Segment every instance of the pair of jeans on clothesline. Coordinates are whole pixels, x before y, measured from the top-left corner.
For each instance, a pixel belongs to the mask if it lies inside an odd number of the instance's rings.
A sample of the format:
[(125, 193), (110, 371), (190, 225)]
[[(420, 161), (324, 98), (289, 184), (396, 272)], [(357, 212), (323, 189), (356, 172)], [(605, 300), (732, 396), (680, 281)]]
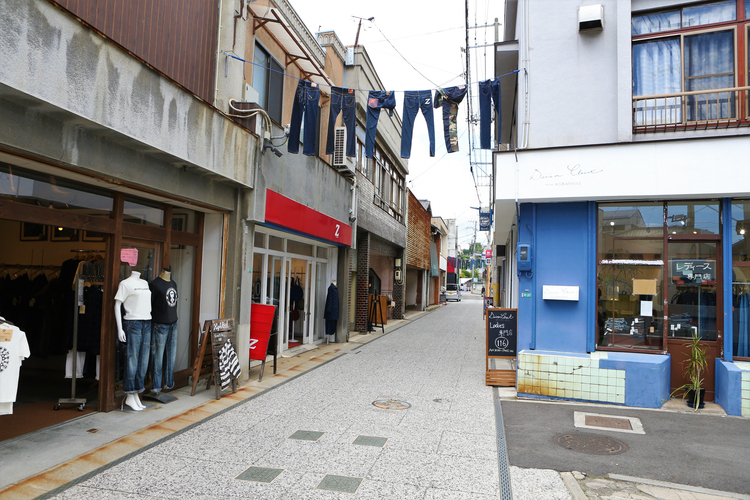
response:
[(380, 114), (380, 110), (384, 108), (389, 110), (390, 116), (393, 116), (393, 111), (396, 107), (395, 94), (393, 91), (376, 91), (372, 90), (368, 92), (366, 127), (366, 143), (365, 154), (367, 158), (373, 158), (378, 119)]
[[(480, 119), (480, 149), (492, 149), (491, 136), (491, 123), (493, 115), (492, 102), (494, 102), (494, 110), (500, 118), (501, 106), (500, 96), (501, 86), (499, 77), (479, 82), (479, 97)], [(499, 143), (500, 127), (498, 124), (497, 132), (498, 136), (495, 141)]]
[(304, 121), (303, 154), (309, 156), (314, 156), (316, 152), (315, 150), (319, 108), (320, 90), (317, 84), (304, 80), (300, 80), (297, 87), (293, 104), (288, 144), (287, 149), (288, 153), (295, 154), (299, 153), (299, 145), (302, 122)]
[(356, 157), (355, 140), (355, 111), (356, 97), (353, 89), (349, 89), (337, 87), (332, 87), (331, 94), (331, 104), (329, 118), (326, 154), (334, 154), (334, 134), (336, 118), (340, 112), (342, 113), (343, 121), (347, 131), (346, 148), (346, 156), (351, 157)]
[(415, 119), (420, 109), (425, 119), (427, 125), (429, 138), (430, 152), (431, 157), (435, 157), (435, 141), (434, 120), (432, 104), (432, 97), (430, 89), (420, 91), (406, 91), (404, 96), (403, 113), (402, 133), (401, 138), (401, 158), (410, 158), (410, 154), (412, 143), (413, 131)]
[(442, 89), (436, 89), (434, 97), (434, 108), (442, 107), (443, 113), (444, 133), (447, 153), (458, 152), (457, 121), (458, 106), (465, 96), (467, 92), (467, 85), (463, 85)]

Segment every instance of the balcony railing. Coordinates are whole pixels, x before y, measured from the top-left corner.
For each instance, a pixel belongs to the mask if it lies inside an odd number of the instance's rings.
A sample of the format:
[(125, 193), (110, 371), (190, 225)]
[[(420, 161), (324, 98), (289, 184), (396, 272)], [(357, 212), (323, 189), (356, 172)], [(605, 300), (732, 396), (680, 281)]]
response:
[(633, 131), (637, 133), (646, 132), (713, 129), (746, 126), (750, 126), (750, 118), (748, 117), (750, 86), (642, 96), (633, 97)]

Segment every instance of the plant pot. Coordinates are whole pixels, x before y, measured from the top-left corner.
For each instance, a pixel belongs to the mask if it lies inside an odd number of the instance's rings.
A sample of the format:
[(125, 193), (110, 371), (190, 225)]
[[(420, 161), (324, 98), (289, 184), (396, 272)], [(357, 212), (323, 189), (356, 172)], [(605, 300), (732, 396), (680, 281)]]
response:
[[(685, 398), (689, 407), (694, 409), (695, 393), (695, 389), (688, 389), (685, 393)], [(705, 388), (701, 388), (699, 395), (699, 402), (698, 409), (704, 408)]]

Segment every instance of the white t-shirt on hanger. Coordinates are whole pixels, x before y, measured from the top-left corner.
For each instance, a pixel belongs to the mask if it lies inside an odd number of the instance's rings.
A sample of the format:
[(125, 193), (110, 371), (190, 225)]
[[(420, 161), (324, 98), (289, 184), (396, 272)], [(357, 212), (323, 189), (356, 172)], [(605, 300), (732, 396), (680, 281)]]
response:
[[(13, 404), (16, 399), (17, 390), (21, 365), (23, 360), (30, 356), (30, 352), (29, 345), (25, 333), (17, 327), (6, 324), (0, 324), (0, 328), (8, 330), (12, 330), (12, 337), (10, 342), (0, 342), (0, 366), (4, 367), (0, 374), (0, 415), (13, 413)], [(4, 354), (3, 350), (7, 351), (7, 358)]]

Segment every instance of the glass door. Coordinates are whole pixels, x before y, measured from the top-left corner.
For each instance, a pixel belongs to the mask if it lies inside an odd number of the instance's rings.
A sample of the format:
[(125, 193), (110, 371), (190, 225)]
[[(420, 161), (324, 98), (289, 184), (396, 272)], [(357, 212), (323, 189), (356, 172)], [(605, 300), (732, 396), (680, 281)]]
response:
[(684, 363), (688, 355), (689, 340), (695, 335), (700, 336), (702, 346), (707, 349), (708, 366), (704, 378), (704, 386), (706, 390), (706, 400), (714, 400), (714, 369), (715, 358), (720, 355), (719, 348), (723, 326), (722, 315), (718, 314), (722, 309), (720, 250), (719, 241), (695, 240), (668, 241), (667, 293), (668, 303), (667, 348), (672, 358), (671, 367), (671, 380), (672, 390), (688, 382), (684, 373)]

